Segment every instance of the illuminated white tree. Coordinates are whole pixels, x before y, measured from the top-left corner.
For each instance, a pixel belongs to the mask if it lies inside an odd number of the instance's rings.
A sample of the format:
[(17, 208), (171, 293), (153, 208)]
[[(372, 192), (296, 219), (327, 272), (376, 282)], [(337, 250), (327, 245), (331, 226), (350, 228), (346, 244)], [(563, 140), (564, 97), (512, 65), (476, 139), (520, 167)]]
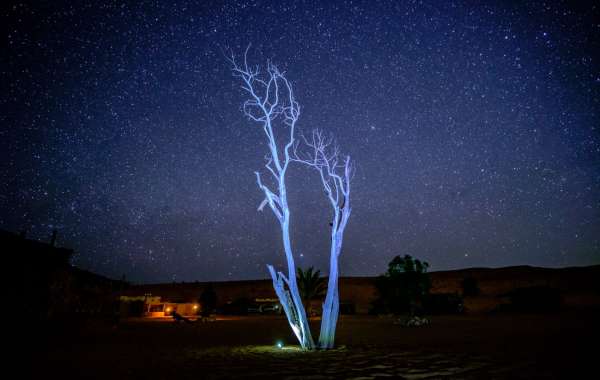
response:
[(306, 148), (303, 154), (298, 152), (298, 144), (295, 144), (293, 160), (309, 166), (318, 172), (323, 186), (333, 212), (332, 219), (330, 223), (331, 229), (330, 264), (327, 293), (324, 301), (319, 342), (319, 347), (323, 349), (329, 349), (334, 347), (334, 342), (337, 322), (339, 314), (339, 300), (338, 283), (339, 271), (338, 262), (342, 247), (344, 233), (351, 213), (350, 200), (350, 183), (352, 172), (351, 159), (348, 155), (341, 161), (339, 150), (332, 138), (325, 138), (320, 130), (314, 130), (310, 139), (303, 137)]
[[(264, 194), (265, 198), (258, 208), (261, 212), (267, 204), (279, 222), (281, 228), (283, 244), (287, 265), (287, 277), (281, 272), (276, 272), (272, 265), (268, 265), (274, 288), (292, 329), (304, 349), (315, 349), (314, 343), (296, 280), (296, 271), (290, 237), (290, 210), (288, 205), (286, 183), (286, 174), (292, 159), (291, 155), (295, 140), (296, 123), (300, 114), (300, 107), (294, 96), (291, 84), (280, 70), (270, 62), (267, 63), (266, 72), (261, 73), (259, 66), (249, 66), (247, 59), (248, 47), (245, 52), (243, 63), (239, 64), (232, 53), (229, 58), (234, 75), (242, 80), (242, 87), (247, 93), (249, 98), (243, 103), (243, 112), (251, 120), (260, 124), (268, 142), (268, 151), (265, 167), (269, 173), (274, 185), (270, 186), (263, 181), (259, 172), (255, 172), (258, 186)], [(286, 130), (284, 144), (279, 143), (275, 130)]]
[[(323, 133), (316, 129), (309, 140), (302, 135), (303, 145), (295, 138), (296, 126), (300, 113), (300, 106), (295, 98), (291, 84), (280, 70), (269, 61), (265, 72), (261, 74), (259, 66), (249, 66), (247, 60), (248, 47), (245, 52), (243, 64), (239, 64), (232, 53), (228, 59), (232, 65), (234, 76), (241, 78), (245, 90), (249, 97), (243, 104), (243, 112), (251, 120), (260, 124), (268, 142), (268, 152), (265, 167), (269, 173), (274, 186), (270, 186), (263, 181), (259, 172), (255, 172), (258, 186), (266, 196), (258, 208), (261, 212), (267, 204), (280, 224), (285, 255), (287, 263), (287, 277), (281, 272), (276, 272), (272, 265), (268, 265), (274, 288), (293, 331), (304, 349), (313, 349), (317, 347), (312, 338), (306, 314), (297, 285), (295, 265), (290, 238), (290, 211), (287, 198), (286, 176), (290, 163), (295, 162), (305, 165), (317, 171), (332, 209), (330, 263), (327, 293), (323, 307), (322, 321), (318, 347), (324, 349), (333, 348), (339, 309), (338, 279), (339, 275), (338, 259), (341, 252), (344, 232), (350, 215), (350, 180), (352, 169), (349, 155), (341, 161), (338, 148), (331, 139), (324, 138)], [(284, 139), (277, 136), (274, 130), (287, 130)]]

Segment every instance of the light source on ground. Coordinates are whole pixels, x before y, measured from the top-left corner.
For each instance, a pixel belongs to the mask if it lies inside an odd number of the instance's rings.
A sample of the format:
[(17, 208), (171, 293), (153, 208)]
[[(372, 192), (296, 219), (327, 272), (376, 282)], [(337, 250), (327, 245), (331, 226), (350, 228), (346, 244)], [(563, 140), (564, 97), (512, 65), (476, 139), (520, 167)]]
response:
[(277, 348), (282, 349), (283, 347), (283, 343), (280, 341), (279, 340), (276, 344)]

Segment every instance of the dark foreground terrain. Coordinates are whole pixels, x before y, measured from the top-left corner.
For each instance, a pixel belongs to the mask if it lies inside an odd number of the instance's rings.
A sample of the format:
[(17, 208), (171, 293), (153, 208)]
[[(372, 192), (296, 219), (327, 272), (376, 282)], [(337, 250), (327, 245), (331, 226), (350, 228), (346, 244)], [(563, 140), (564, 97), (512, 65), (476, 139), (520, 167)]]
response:
[[(343, 316), (338, 327), (338, 349), (327, 352), (301, 352), (295, 347), (285, 321), (278, 317), (239, 317), (203, 323), (177, 324), (167, 320), (139, 320), (123, 321), (116, 327), (103, 323), (89, 322), (70, 334), (55, 329), (52, 334), (40, 339), (33, 365), (27, 367), (36, 378), (85, 379), (217, 379), (240, 378), (315, 379), (341, 378), (346, 379), (397, 378), (412, 379), (468, 379), (595, 378), (593, 368), (597, 369), (600, 313), (587, 311), (544, 315), (520, 315), (516, 314), (447, 316), (433, 317), (431, 326), (408, 328), (393, 324), (391, 319), (365, 316)], [(277, 340), (289, 344), (280, 349), (275, 346)]]

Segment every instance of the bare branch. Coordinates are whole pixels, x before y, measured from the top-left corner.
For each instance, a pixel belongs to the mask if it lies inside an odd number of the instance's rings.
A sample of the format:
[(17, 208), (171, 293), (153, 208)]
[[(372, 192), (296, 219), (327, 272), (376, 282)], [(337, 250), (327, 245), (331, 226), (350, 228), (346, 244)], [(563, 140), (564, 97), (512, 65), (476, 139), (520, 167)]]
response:
[(281, 208), (282, 206), (279, 197), (274, 194), (270, 189), (262, 183), (259, 171), (255, 173), (258, 185), (265, 195), (265, 199), (259, 207), (259, 211), (263, 210), (265, 201), (268, 203), (271, 209), (277, 218), (281, 223), (283, 215)]
[[(295, 126), (300, 114), (300, 105), (295, 99), (291, 84), (284, 75), (272, 62), (268, 61), (265, 69), (262, 73), (259, 66), (250, 66), (248, 60), (249, 44), (243, 55), (243, 63), (238, 63), (233, 53), (228, 57), (234, 77), (240, 78), (242, 83), (241, 87), (248, 97), (241, 105), (244, 115), (261, 126), (267, 139), (268, 153), (265, 166), (277, 184), (273, 191), (263, 183), (259, 172), (255, 172), (257, 183), (265, 197), (257, 209), (262, 212), (267, 203), (280, 223), (289, 276), (285, 277), (280, 271), (277, 276), (273, 268), (269, 266), (275, 290), (283, 306), (291, 326), (304, 348), (313, 348), (314, 344), (297, 285), (295, 264), (292, 252), (289, 229), (290, 211), (288, 206), (285, 174), (292, 159), (290, 151), (296, 149)], [(277, 139), (276, 132), (279, 133), (280, 128), (289, 128), (286, 142)], [(288, 286), (289, 292), (284, 289), (284, 282)]]
[(306, 153), (302, 154), (299, 150), (299, 144), (294, 145), (292, 161), (298, 162), (316, 170), (319, 173), (323, 187), (332, 207), (334, 218), (332, 234), (336, 232), (341, 228), (346, 226), (342, 223), (346, 214), (349, 216), (350, 208), (348, 207), (350, 190), (351, 172), (351, 164), (350, 157), (346, 156), (343, 163), (340, 163), (340, 149), (331, 136), (326, 138), (321, 130), (314, 130), (311, 135), (310, 139), (301, 134), (301, 138), (304, 144)]

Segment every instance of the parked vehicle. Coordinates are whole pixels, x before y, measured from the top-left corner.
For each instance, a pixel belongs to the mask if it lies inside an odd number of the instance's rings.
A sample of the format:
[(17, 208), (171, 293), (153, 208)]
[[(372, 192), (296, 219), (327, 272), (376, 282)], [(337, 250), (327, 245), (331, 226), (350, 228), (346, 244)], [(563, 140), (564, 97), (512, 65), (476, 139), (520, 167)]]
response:
[(278, 304), (268, 304), (264, 305), (261, 305), (261, 312), (264, 314), (281, 314), (282, 310), (282, 307)]

